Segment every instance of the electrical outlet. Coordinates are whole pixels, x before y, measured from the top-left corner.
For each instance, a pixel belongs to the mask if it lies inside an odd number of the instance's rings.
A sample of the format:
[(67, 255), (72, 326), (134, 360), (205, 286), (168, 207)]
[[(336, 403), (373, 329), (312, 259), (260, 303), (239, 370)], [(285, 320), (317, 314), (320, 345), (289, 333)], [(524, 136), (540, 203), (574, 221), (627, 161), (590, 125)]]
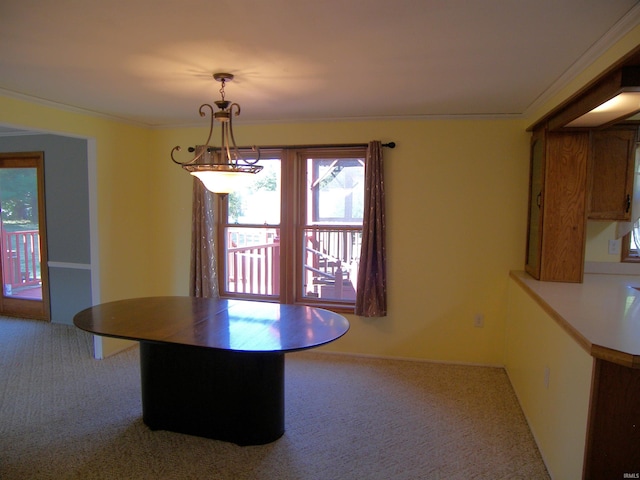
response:
[(619, 239), (610, 239), (608, 242), (608, 251), (609, 255), (619, 255), (621, 252), (621, 240)]
[(474, 317), (474, 327), (478, 328), (482, 328), (484, 325), (484, 315), (480, 313), (476, 313)]

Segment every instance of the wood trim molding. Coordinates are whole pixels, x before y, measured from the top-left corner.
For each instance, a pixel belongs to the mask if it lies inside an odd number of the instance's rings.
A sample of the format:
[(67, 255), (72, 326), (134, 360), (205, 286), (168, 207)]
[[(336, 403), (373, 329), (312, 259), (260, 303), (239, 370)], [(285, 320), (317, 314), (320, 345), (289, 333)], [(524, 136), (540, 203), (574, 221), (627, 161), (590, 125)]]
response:
[[(621, 72), (623, 67), (635, 67), (640, 66), (640, 46), (631, 51), (574, 94), (529, 127), (527, 130), (532, 131), (541, 126), (548, 124), (549, 130), (556, 130), (561, 128), (567, 123), (585, 113), (601, 103), (604, 99), (611, 98), (615, 93), (614, 89), (616, 81), (621, 82)], [(618, 83), (617, 91), (620, 89), (620, 83)]]
[(598, 345), (593, 344), (590, 352), (593, 357), (630, 368), (640, 369), (640, 356), (626, 353), (611, 349)]

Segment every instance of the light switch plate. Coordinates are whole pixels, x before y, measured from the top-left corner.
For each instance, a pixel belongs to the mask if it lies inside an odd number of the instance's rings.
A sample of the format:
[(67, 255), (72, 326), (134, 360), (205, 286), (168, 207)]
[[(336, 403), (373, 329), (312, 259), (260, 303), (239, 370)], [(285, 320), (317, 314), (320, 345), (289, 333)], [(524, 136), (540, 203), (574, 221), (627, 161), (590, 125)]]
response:
[(611, 255), (619, 255), (621, 250), (621, 240), (619, 239), (610, 239), (608, 243), (608, 253)]

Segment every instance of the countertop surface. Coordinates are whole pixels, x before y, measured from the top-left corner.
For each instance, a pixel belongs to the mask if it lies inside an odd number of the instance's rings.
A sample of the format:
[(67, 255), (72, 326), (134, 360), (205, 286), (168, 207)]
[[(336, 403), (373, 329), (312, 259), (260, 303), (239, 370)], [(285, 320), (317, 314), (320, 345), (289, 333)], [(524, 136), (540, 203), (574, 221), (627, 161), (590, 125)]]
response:
[(540, 282), (522, 271), (513, 271), (509, 274), (569, 333), (593, 356), (631, 367), (640, 368), (640, 292), (633, 287), (640, 288), (640, 275), (584, 274), (584, 283)]

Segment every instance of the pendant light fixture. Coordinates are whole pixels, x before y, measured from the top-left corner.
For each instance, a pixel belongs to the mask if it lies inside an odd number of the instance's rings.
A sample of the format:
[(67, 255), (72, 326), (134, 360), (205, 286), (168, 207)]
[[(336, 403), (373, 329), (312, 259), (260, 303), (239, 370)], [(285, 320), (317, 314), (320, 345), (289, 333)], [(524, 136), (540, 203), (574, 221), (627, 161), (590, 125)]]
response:
[[(204, 110), (209, 110), (211, 115), (209, 135), (204, 145), (188, 148), (189, 152), (195, 153), (194, 158), (186, 162), (180, 162), (174, 157), (174, 153), (182, 150), (178, 145), (171, 150), (171, 160), (180, 166), (191, 174), (199, 178), (208, 190), (215, 193), (229, 193), (236, 190), (246, 183), (256, 173), (262, 170), (262, 166), (256, 165), (260, 158), (260, 151), (258, 147), (244, 148), (238, 148), (235, 141), (232, 125), (232, 117), (240, 115), (240, 105), (229, 101), (225, 99), (225, 85), (235, 77), (228, 73), (214, 73), (213, 78), (221, 83), (220, 94), (222, 99), (214, 102), (218, 111), (210, 104), (201, 105), (199, 111), (201, 117), (208, 115)], [(214, 120), (221, 122), (221, 143), (219, 147), (209, 145), (213, 132)]]

